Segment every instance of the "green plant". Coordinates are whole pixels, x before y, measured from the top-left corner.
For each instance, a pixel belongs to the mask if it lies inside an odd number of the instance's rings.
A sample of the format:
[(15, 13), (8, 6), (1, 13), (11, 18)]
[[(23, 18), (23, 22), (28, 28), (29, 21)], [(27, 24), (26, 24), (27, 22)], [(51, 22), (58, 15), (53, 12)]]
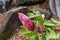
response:
[[(21, 30), (20, 29), (20, 33), (21, 35), (25, 35), (27, 38), (24, 40), (60, 40), (60, 32), (56, 32), (53, 30), (57, 27), (60, 27), (60, 26), (55, 25), (58, 24), (60, 24), (60, 22), (59, 22), (56, 20), (52, 18), (49, 20), (46, 19), (44, 15), (43, 17), (42, 15), (39, 11), (33, 10), (33, 13), (27, 13), (27, 16), (22, 13), (19, 14), (19, 18), (23, 25), (21, 26), (25, 28)], [(24, 16), (21, 16), (22, 15)]]

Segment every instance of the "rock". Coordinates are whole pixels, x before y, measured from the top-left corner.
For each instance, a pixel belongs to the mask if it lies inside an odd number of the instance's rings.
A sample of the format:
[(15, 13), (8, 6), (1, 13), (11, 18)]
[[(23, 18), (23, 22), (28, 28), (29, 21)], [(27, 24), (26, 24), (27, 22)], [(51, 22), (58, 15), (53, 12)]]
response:
[(7, 12), (3, 13), (1, 17), (0, 15), (0, 31), (1, 29), (0, 34), (0, 40), (5, 40), (11, 36), (14, 32), (16, 29), (20, 27), (21, 23), (18, 18), (18, 13), (17, 15), (18, 11), (19, 11), (24, 8), (28, 8), (26, 7), (20, 7), (16, 8)]

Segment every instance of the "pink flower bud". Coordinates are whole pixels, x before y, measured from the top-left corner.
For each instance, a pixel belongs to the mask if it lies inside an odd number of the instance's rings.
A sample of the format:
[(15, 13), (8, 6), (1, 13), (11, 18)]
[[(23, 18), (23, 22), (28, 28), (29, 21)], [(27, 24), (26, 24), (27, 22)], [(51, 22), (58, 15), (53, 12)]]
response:
[(35, 27), (34, 22), (33, 24), (32, 20), (22, 13), (18, 13), (18, 16), (23, 25), (25, 25), (28, 30), (30, 31), (34, 31)]
[(42, 25), (38, 25), (37, 30), (39, 33), (43, 33), (43, 27), (42, 29), (43, 26)]

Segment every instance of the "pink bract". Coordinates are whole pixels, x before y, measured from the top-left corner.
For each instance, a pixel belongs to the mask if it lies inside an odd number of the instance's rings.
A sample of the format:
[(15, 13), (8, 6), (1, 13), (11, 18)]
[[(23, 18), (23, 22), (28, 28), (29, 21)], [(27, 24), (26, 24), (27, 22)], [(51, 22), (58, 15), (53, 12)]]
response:
[(32, 20), (22, 13), (18, 13), (19, 20), (21, 21), (23, 25), (25, 25), (28, 30), (30, 31), (34, 31), (35, 27), (35, 26)]

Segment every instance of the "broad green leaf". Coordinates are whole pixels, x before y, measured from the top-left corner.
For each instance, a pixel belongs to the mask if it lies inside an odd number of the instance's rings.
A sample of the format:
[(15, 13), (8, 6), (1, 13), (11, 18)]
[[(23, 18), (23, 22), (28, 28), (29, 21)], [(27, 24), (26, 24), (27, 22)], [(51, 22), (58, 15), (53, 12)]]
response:
[(45, 17), (45, 15), (40, 13), (39, 11), (33, 11), (33, 13), (36, 13), (34, 14), (39, 16), (39, 14), (42, 19), (46, 18)]
[(49, 33), (47, 30), (46, 35), (46, 39), (48, 40), (52, 38), (52, 39), (56, 39), (57, 37), (56, 38), (56, 33), (52, 30), (51, 29)]
[(46, 40), (45, 34), (43, 34), (41, 40)]
[(24, 30), (20, 30), (20, 34), (26, 35), (27, 36), (31, 36), (32, 35), (30, 31), (23, 29)]
[(26, 40), (33, 40), (32, 37), (30, 37)]
[(32, 31), (32, 35), (37, 35), (38, 33), (39, 32), (35, 29), (33, 33)]
[(34, 38), (34, 40), (39, 40), (39, 39), (38, 35), (35, 35)]
[(24, 30), (20, 30), (20, 34), (27, 35), (25, 36), (30, 36), (37, 35), (38, 34), (37, 30), (34, 30), (33, 32), (23, 29)]
[(39, 11), (35, 10), (33, 10), (33, 13), (36, 15), (41, 15), (41, 13)]
[(27, 31), (26, 29), (22, 29), (21, 28), (20, 33), (23, 33)]
[(33, 18), (35, 15), (32, 13), (27, 13), (27, 15), (29, 18)]
[(30, 17), (28, 18), (34, 18), (34, 20), (40, 22), (38, 23), (43, 24), (44, 20), (43, 22), (43, 17), (42, 17), (40, 12), (35, 10), (33, 10), (33, 13), (30, 13), (26, 14)]
[(38, 16), (41, 16), (33, 13), (27, 13), (27, 16), (30, 18), (34, 18)]
[(57, 39), (60, 40), (60, 32), (58, 32), (57, 35)]
[(43, 18), (39, 16), (38, 16), (34, 18), (34, 22), (35, 20), (37, 22), (38, 20), (39, 24), (43, 24), (44, 22)]
[(47, 20), (48, 21), (44, 21), (44, 25), (51, 26), (55, 26), (55, 24), (54, 24)]
[(39, 39), (38, 35), (32, 35), (34, 36), (30, 36), (27, 40), (39, 40)]
[(43, 24), (43, 26), (44, 24), (46, 28), (52, 28), (50, 29), (56, 28), (56, 25), (50, 21), (49, 20), (45, 20)]
[(43, 26), (44, 24), (46, 28), (52, 28), (50, 29), (56, 28), (56, 25), (50, 21), (48, 20), (44, 20)]
[(54, 20), (56, 19), (51, 18), (51, 21), (55, 23), (60, 24), (60, 21)]

